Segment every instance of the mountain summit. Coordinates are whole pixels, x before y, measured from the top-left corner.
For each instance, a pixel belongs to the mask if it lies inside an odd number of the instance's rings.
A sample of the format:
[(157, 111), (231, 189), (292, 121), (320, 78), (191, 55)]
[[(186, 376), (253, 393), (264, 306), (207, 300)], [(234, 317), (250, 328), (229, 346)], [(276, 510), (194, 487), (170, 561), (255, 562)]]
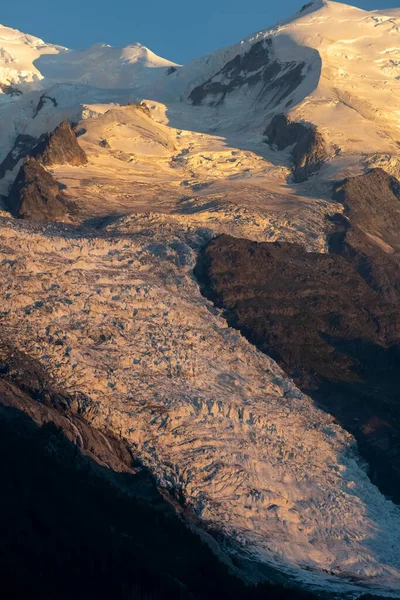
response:
[(66, 50), (65, 47), (47, 44), (41, 39), (31, 35), (23, 33), (17, 30), (0, 25), (0, 88), (2, 92), (12, 94), (12, 90), (16, 93), (14, 86), (20, 86), (25, 87), (25, 84), (29, 84), (29, 87), (34, 87), (43, 77), (38, 68), (33, 64), (37, 59), (44, 54), (57, 54)]
[[(61, 46), (49, 44), (38, 38), (4, 26), (0, 25), (0, 83), (3, 93), (7, 93), (7, 88), (13, 87), (14, 92), (44, 87), (52, 82), (70, 82), (101, 87), (131, 87), (136, 84), (140, 78), (146, 79), (145, 70), (151, 69), (176, 67), (175, 63), (159, 57), (143, 45), (136, 43), (123, 48), (114, 48), (106, 44), (97, 44), (86, 50), (70, 50)], [(150, 78), (155, 75), (147, 74)]]

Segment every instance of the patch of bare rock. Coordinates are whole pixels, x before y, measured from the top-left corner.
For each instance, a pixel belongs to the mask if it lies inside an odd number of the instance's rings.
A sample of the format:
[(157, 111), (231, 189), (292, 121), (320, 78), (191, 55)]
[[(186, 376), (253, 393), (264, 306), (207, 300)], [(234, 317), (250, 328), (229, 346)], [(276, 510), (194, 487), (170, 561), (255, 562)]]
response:
[(72, 205), (53, 177), (36, 159), (27, 157), (24, 161), (7, 199), (7, 206), (10, 211), (15, 217), (39, 221), (60, 221), (67, 220), (72, 208)]
[(320, 169), (322, 165), (328, 158), (328, 154), (325, 142), (322, 135), (314, 125), (306, 125), (302, 123), (291, 121), (285, 114), (279, 114), (274, 116), (263, 134), (267, 136), (267, 142), (270, 146), (274, 146), (280, 151), (292, 146), (291, 155), (293, 163), (293, 177), (295, 182), (300, 183), (305, 181)]
[(344, 215), (336, 215), (336, 230), (330, 238), (330, 250), (339, 253), (350, 261), (367, 283), (391, 302), (398, 302), (400, 297), (400, 184), (398, 180), (381, 169), (377, 168), (367, 173), (347, 179), (335, 185), (333, 198), (344, 205)]
[(25, 158), (6, 200), (7, 207), (15, 217), (39, 221), (68, 221), (74, 212), (74, 205), (68, 198), (47, 168), (56, 165), (65, 165), (80, 166), (87, 163), (86, 154), (79, 144), (71, 125), (67, 122), (63, 122), (51, 133), (42, 135), (36, 143), (28, 136), (19, 137), (15, 148), (6, 158), (0, 170), (4, 176), (6, 171), (14, 168), (20, 159)]
[(79, 166), (87, 163), (87, 159), (86, 154), (79, 144), (75, 134), (69, 122), (63, 121), (52, 133), (47, 133), (40, 137), (32, 149), (31, 156), (35, 158), (45, 166), (59, 165), (66, 164), (74, 166)]

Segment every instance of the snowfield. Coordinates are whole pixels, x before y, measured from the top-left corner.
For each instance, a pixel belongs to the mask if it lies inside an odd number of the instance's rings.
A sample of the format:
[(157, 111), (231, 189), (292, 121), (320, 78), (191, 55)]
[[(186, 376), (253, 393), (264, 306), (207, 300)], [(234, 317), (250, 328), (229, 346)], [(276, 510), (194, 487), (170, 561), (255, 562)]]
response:
[[(0, 217), (0, 281), (2, 292), (1, 324), (12, 344), (39, 361), (67, 393), (86, 399), (81, 411), (91, 425), (107, 428), (130, 442), (164, 488), (178, 490), (203, 526), (226, 535), (230, 553), (274, 568), (320, 590), (359, 595), (368, 591), (400, 598), (400, 509), (380, 493), (367, 476), (353, 438), (299, 390), (273, 360), (258, 351), (237, 332), (229, 328), (219, 311), (203, 298), (192, 272), (200, 248), (219, 232), (260, 241), (298, 242), (311, 251), (327, 252), (328, 217), (342, 209), (331, 201), (331, 183), (377, 164), (396, 176), (400, 175), (400, 10), (370, 12), (323, 0), (296, 14), (294, 18), (182, 67), (159, 57), (138, 43), (122, 49), (101, 44), (82, 51), (69, 50), (0, 26), (0, 161), (14, 151), (18, 135), (38, 137), (65, 120), (71, 121), (89, 161), (83, 166), (53, 165), (51, 173), (79, 210), (68, 225), (40, 225), (14, 220), (3, 210)], [(290, 148), (280, 151), (266, 144), (265, 130), (274, 115), (284, 112), (292, 119), (317, 126), (326, 143), (329, 157), (320, 170), (303, 184), (292, 182)], [(0, 181), (0, 194), (6, 197), (23, 161), (18, 158)]]
[[(0, 84), (7, 86), (11, 85), (20, 86), (25, 89), (29, 83), (29, 87), (35, 87), (44, 78), (39, 69), (35, 67), (34, 62), (41, 56), (45, 54), (57, 54), (66, 50), (64, 47), (47, 44), (42, 40), (34, 36), (22, 33), (20, 31), (0, 25)], [(1, 100), (5, 100), (4, 96)]]

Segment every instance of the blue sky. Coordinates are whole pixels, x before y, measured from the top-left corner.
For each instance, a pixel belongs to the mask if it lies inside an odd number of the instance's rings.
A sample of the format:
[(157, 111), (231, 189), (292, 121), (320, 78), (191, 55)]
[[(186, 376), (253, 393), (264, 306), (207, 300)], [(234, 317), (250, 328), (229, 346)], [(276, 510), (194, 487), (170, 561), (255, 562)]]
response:
[[(183, 63), (221, 47), (234, 43), (249, 34), (265, 28), (297, 11), (306, 0), (283, 0), (279, 1), (257, 0), (107, 0), (9, 0), (0, 4), (0, 23), (38, 36), (49, 42), (57, 43), (72, 48), (83, 48), (100, 41), (116, 46), (122, 46), (137, 41), (147, 46), (159, 55), (177, 62)], [(399, 0), (355, 0), (352, 4), (368, 10), (399, 6)]]

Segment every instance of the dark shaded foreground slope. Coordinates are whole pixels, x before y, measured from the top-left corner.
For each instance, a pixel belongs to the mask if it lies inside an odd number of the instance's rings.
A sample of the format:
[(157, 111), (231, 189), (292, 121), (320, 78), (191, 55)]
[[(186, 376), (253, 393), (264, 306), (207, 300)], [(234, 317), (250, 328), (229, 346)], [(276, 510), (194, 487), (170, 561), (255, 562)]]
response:
[(261, 350), (274, 358), (302, 389), (319, 402), (322, 407), (335, 416), (342, 425), (356, 437), (362, 455), (370, 464), (370, 476), (384, 493), (400, 502), (400, 387), (399, 383), (400, 363), (400, 311), (397, 305), (388, 302), (368, 285), (352, 265), (341, 256), (307, 253), (302, 247), (289, 244), (258, 243), (223, 235), (211, 241), (201, 254), (195, 273), (202, 285), (204, 294), (219, 306), (225, 308), (228, 321)]
[[(81, 599), (211, 599), (312, 599), (311, 595), (266, 584), (250, 588), (230, 573), (198, 536), (186, 527), (168, 502), (162, 497), (148, 473), (133, 462), (132, 456), (122, 442), (106, 432), (97, 431), (67, 409), (63, 412), (60, 407), (74, 404), (67, 396), (52, 388), (41, 369), (20, 354), (12, 353), (2, 364), (0, 383), (0, 479), (2, 483), (0, 498), (0, 554), (2, 598)], [(84, 413), (84, 402), (78, 402), (80, 411)], [(24, 391), (16, 384), (23, 380)]]

